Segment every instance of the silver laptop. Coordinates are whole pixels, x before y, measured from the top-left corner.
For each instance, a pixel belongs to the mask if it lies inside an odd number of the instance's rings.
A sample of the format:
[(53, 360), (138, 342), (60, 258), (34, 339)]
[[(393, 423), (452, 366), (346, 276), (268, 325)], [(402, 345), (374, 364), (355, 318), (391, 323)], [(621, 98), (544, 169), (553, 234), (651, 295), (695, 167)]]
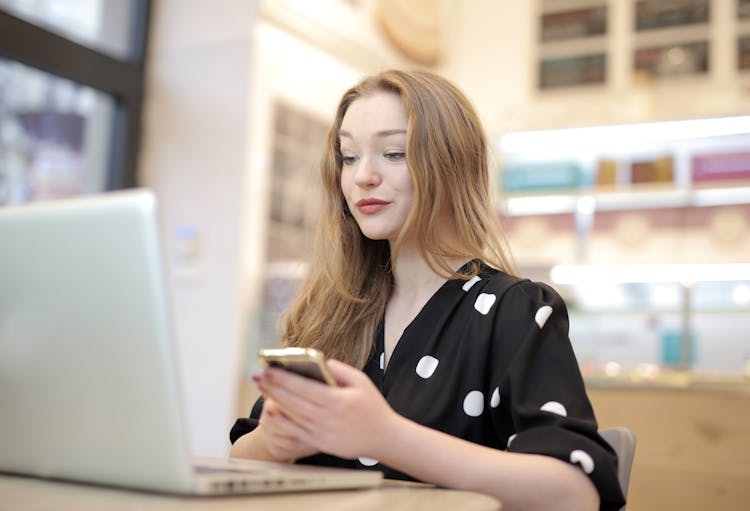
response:
[(197, 469), (189, 454), (170, 329), (169, 308), (165, 290), (155, 195), (145, 189), (110, 193), (92, 197), (51, 201), (0, 209), (0, 472), (12, 473), (182, 494), (242, 493), (364, 487), (381, 484), (381, 472), (338, 469), (224, 459), (201, 459)]

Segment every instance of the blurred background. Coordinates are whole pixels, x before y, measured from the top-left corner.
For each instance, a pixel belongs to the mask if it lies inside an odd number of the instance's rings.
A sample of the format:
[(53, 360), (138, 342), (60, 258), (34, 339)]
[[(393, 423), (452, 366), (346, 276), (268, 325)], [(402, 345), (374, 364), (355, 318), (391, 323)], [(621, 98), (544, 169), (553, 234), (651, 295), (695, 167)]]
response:
[(278, 318), (304, 276), (319, 208), (317, 163), (339, 95), (363, 76), (390, 67), (427, 69), (445, 75), (467, 93), (483, 119), (491, 146), (498, 219), (507, 232), (521, 275), (552, 284), (567, 300), (571, 319), (571, 338), (601, 425), (627, 425), (639, 435), (628, 509), (745, 509), (750, 498), (750, 203), (750, 0), (475, 0), (0, 0), (0, 207), (139, 186), (155, 189), (160, 201), (163, 239), (192, 451), (221, 456), (228, 452), (228, 431), (236, 416), (247, 415), (257, 393), (250, 381), (258, 349), (278, 344)]

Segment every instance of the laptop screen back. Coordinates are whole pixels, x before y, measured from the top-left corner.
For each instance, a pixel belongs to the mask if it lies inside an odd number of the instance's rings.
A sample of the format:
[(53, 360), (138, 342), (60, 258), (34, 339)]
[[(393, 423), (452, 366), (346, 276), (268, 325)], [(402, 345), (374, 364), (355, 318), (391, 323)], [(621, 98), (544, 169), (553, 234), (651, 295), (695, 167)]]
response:
[(179, 398), (177, 377), (170, 336), (169, 315), (163, 284), (163, 274), (155, 198), (149, 191), (137, 190), (0, 209), (0, 440), (0, 471), (170, 491), (185, 491), (190, 483), (190, 470)]

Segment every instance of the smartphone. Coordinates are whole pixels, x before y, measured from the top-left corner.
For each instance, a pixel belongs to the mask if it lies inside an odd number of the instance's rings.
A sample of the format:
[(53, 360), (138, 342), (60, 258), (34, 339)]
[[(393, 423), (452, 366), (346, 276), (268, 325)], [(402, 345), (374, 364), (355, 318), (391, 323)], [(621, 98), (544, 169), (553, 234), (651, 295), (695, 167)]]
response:
[(263, 349), (259, 351), (258, 359), (262, 367), (275, 367), (290, 371), (303, 376), (334, 386), (336, 385), (335, 380), (329, 372), (325, 363), (325, 357), (322, 352), (311, 348), (287, 347), (288, 348), (270, 349)]

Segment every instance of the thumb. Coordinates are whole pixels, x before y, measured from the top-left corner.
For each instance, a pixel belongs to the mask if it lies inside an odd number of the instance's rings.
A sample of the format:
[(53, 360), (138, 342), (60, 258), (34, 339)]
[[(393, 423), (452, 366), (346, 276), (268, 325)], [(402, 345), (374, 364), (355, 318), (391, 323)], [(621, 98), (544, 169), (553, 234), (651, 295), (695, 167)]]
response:
[(343, 362), (333, 359), (329, 359), (326, 363), (331, 374), (339, 386), (346, 387), (354, 386), (361, 377), (363, 373), (357, 369)]

